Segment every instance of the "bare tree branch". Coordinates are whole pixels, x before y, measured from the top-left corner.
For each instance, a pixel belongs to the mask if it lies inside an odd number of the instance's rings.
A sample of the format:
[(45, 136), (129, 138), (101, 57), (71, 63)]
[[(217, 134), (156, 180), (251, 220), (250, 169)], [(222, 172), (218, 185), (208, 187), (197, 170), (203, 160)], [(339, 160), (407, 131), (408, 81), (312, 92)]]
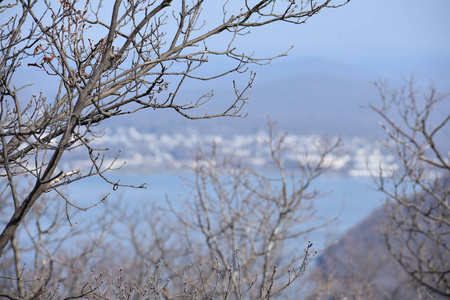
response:
[(389, 174), (382, 170), (373, 177), (379, 188), (387, 197), (386, 212), (388, 219), (385, 225), (385, 236), (388, 249), (409, 276), (426, 288), (444, 297), (450, 297), (450, 164), (448, 147), (438, 135), (447, 134), (450, 114), (444, 115), (440, 122), (430, 116), (437, 110), (441, 102), (448, 101), (448, 95), (439, 94), (433, 86), (420, 99), (412, 78), (406, 86), (398, 90), (389, 90), (386, 83), (377, 83), (382, 101), (382, 106), (369, 105), (383, 120), (382, 126), (389, 138), (384, 145), (398, 158), (397, 169)]
[[(109, 118), (132, 113), (144, 109), (171, 109), (188, 119), (203, 119), (227, 116), (245, 116), (241, 110), (246, 103), (255, 75), (251, 72), (248, 82), (241, 84), (233, 83), (234, 97), (226, 108), (219, 112), (209, 113), (202, 108), (213, 99), (213, 92), (207, 92), (198, 99), (184, 99), (183, 88), (187, 80), (212, 81), (230, 74), (246, 72), (251, 65), (268, 63), (285, 53), (270, 58), (259, 58), (236, 49), (237, 41), (245, 37), (249, 29), (281, 21), (300, 24), (324, 9), (340, 7), (349, 1), (318, 1), (215, 1), (191, 0), (175, 1), (169, 0), (123, 1), (117, 0), (107, 7), (99, 0), (29, 1), (19, 0), (14, 3), (0, 4), (0, 12), (2, 16), (0, 43), (2, 54), (0, 60), (0, 163), (6, 172), (15, 208), (0, 237), (0, 256), (25, 217), (43, 194), (53, 191), (58, 187), (89, 176), (102, 175), (115, 167), (105, 165), (101, 150), (92, 148), (89, 143), (97, 137), (94, 126)], [(76, 147), (85, 147), (92, 164), (91, 170), (61, 170), (61, 159)], [(19, 197), (16, 191), (18, 187), (16, 177), (27, 173), (34, 174), (35, 183), (25, 196)], [(214, 59), (223, 58), (228, 61), (223, 70), (214, 69), (212, 75), (206, 72)], [(33, 84), (38, 75), (47, 85), (39, 92)], [(222, 42), (217, 43), (216, 36), (220, 36)], [(210, 18), (209, 14), (222, 16)]]

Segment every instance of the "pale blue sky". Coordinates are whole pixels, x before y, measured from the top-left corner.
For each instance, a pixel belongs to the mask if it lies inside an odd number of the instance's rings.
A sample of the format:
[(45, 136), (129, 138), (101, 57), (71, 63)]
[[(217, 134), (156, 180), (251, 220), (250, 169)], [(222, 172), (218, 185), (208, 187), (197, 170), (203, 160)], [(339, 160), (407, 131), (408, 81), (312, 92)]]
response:
[[(241, 128), (252, 121), (262, 123), (264, 119), (270, 116), (292, 130), (336, 133), (360, 135), (369, 135), (378, 129), (376, 116), (368, 110), (360, 109), (369, 102), (376, 102), (380, 98), (372, 83), (379, 79), (388, 79), (394, 87), (404, 83), (403, 79), (413, 75), (424, 89), (432, 82), (443, 92), (450, 91), (450, 0), (353, 0), (344, 7), (321, 12), (302, 25), (282, 24), (253, 30), (252, 37), (241, 41), (243, 48), (254, 49), (257, 55), (277, 54), (291, 46), (295, 46), (288, 56), (274, 61), (271, 65), (257, 68), (257, 79), (248, 109), (249, 117), (244, 121), (220, 121), (224, 123), (242, 123)], [(446, 107), (450, 109), (448, 100)]]
[(260, 30), (254, 30), (254, 37), (250, 40), (255, 41), (263, 48), (270, 48), (294, 45), (295, 47), (293, 54), (321, 54), (325, 56), (343, 56), (383, 54), (387, 53), (391, 54), (416, 53), (448, 54), (450, 50), (450, 39), (449, 35), (450, 25), (450, 0), (352, 0), (345, 6), (338, 9), (329, 9), (312, 18), (305, 24), (298, 26), (287, 24), (274, 26)]
[[(377, 78), (407, 76), (412, 73), (426, 80), (433, 79), (437, 81), (444, 77), (442, 81), (446, 84), (450, 78), (450, 0), (353, 0), (345, 6), (338, 9), (329, 9), (313, 17), (305, 24), (294, 26), (290, 24), (280, 24), (258, 30), (254, 30), (252, 38), (241, 42), (249, 49), (256, 48), (256, 53), (267, 54), (275, 54), (294, 45), (288, 57), (284, 59), (289, 66), (293, 62), (307, 58), (321, 61), (330, 65), (329, 71), (334, 70), (333, 65), (338, 63), (340, 68), (351, 68), (370, 73), (368, 76)], [(264, 73), (263, 68), (259, 73)]]

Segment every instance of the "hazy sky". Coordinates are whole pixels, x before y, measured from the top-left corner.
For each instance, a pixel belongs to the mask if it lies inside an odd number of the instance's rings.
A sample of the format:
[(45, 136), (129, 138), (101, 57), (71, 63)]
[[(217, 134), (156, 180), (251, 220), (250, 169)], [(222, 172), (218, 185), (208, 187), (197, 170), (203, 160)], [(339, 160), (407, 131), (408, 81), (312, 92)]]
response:
[(450, 52), (450, 40), (449, 36), (450, 24), (450, 0), (353, 0), (345, 6), (338, 9), (329, 9), (312, 18), (305, 24), (298, 26), (289, 25), (279, 26), (282, 30), (274, 27), (262, 29), (264, 32), (254, 31), (258, 35), (262, 35), (262, 38), (253, 38), (263, 47), (273, 48), (284, 45), (296, 45), (293, 54), (298, 55), (307, 53), (334, 57), (365, 56), (388, 54), (417, 54), (446, 55)]
[(359, 108), (380, 99), (372, 82), (381, 79), (387, 79), (395, 87), (404, 83), (402, 78), (409, 78), (412, 74), (424, 89), (432, 82), (442, 91), (450, 91), (450, 0), (352, 0), (349, 4), (338, 9), (329, 9), (313, 17), (305, 24), (300, 25), (284, 24), (253, 30), (251, 37), (241, 41), (243, 47), (255, 50), (257, 55), (277, 54), (290, 47), (295, 46), (288, 56), (274, 61), (271, 65), (257, 68), (257, 78), (248, 110), (250, 120), (262, 120), (269, 116), (290, 128), (294, 122), (296, 127), (317, 132), (325, 132), (329, 129), (335, 132), (362, 135), (378, 126), (376, 118), (370, 111)]
[(408, 73), (415, 72), (420, 77), (439, 77), (443, 75), (448, 76), (450, 65), (450, 0), (353, 0), (345, 6), (338, 9), (329, 9), (313, 17), (305, 24), (298, 26), (294, 26), (290, 24), (282, 24), (253, 31), (254, 36), (243, 43), (248, 47), (257, 48), (257, 53), (277, 53), (284, 49), (294, 46), (287, 59), (291, 62), (304, 58), (319, 59), (333, 63), (343, 63), (350, 67), (365, 69), (372, 72), (376, 76), (398, 75), (404, 72)]

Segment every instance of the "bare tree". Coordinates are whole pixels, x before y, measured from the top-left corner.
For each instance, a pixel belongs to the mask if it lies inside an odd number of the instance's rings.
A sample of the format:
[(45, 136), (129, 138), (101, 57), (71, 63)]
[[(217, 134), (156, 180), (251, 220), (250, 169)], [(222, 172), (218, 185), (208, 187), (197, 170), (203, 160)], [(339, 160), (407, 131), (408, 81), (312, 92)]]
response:
[(307, 299), (447, 299), (449, 291), (450, 254), (449, 197), (449, 129), (448, 100), (447, 95), (438, 93), (433, 86), (423, 94), (414, 87), (414, 81), (410, 80), (407, 85), (395, 90), (390, 89), (386, 82), (376, 83), (381, 96), (381, 106), (370, 105), (371, 109), (378, 113), (382, 120), (381, 124), (387, 135), (384, 145), (396, 158), (393, 165), (381, 161), (379, 170), (372, 170), (376, 185), (387, 198), (385, 205), (348, 231), (318, 257), (309, 279), (312, 286)]
[[(126, 230), (117, 233), (117, 240), (125, 241), (130, 250), (126, 255), (119, 255), (121, 262), (129, 262), (122, 265), (125, 282), (141, 282), (137, 286), (143, 287), (146, 269), (141, 267), (146, 263), (163, 270), (159, 287), (167, 299), (200, 295), (202, 299), (270, 299), (280, 296), (289, 298), (301, 289), (290, 288), (301, 277), (315, 252), (312, 243), (308, 241), (308, 234), (331, 223), (333, 218), (324, 220), (315, 215), (314, 201), (324, 194), (313, 187), (314, 180), (329, 169), (338, 153), (339, 139), (318, 139), (304, 148), (292, 149), (285, 147), (285, 135), (279, 134), (270, 126), (270, 133), (264, 143), (271, 156), (271, 161), (264, 166), (272, 171), (267, 175), (251, 167), (251, 163), (224, 153), (219, 144), (213, 144), (210, 151), (201, 148), (195, 153), (196, 162), (193, 168), (196, 177), (186, 180), (192, 192), (184, 202), (168, 200), (169, 207), (161, 206), (161, 210), (151, 209), (152, 213), (140, 207), (129, 216), (124, 216), (127, 210), (114, 209), (121, 216), (113, 219), (124, 220)], [(297, 166), (288, 170), (285, 166), (286, 157), (298, 155)], [(169, 283), (163, 278), (171, 278)]]
[[(30, 216), (16, 233), (14, 242), (9, 244), (13, 251), (7, 251), (0, 265), (6, 274), (0, 281), (3, 296), (13, 299), (54, 299), (82, 297), (88, 299), (240, 299), (267, 299), (292, 296), (303, 291), (294, 283), (303, 275), (315, 251), (307, 235), (335, 220), (316, 217), (314, 201), (324, 194), (313, 187), (314, 180), (330, 168), (339, 154), (340, 139), (316, 139), (294, 149), (285, 147), (286, 135), (278, 133), (270, 126), (270, 133), (261, 144), (269, 151), (271, 159), (264, 168), (271, 167), (269, 176), (251, 167), (251, 163), (224, 153), (220, 145), (214, 144), (210, 152), (200, 148), (196, 154), (193, 179), (187, 180), (192, 192), (186, 196), (186, 201), (168, 201), (166, 205), (137, 205), (132, 209), (127, 198), (116, 205), (105, 203), (101, 216), (72, 227), (65, 221), (65, 207), (54, 209), (60, 202), (46, 197), (31, 209)], [(27, 268), (21, 259), (16, 259), (18, 255), (32, 257), (35, 265)], [(286, 158), (297, 156), (295, 169), (285, 167)], [(27, 240), (19, 237), (22, 232), (27, 233)], [(77, 216), (69, 216), (73, 221)]]
[[(313, 201), (323, 195), (320, 191), (313, 189), (312, 184), (315, 179), (329, 169), (333, 161), (330, 154), (336, 152), (340, 139), (324, 139), (313, 142), (305, 149), (286, 149), (284, 145), (285, 135), (278, 135), (274, 128), (270, 126), (270, 134), (266, 142), (272, 161), (264, 166), (273, 169), (271, 176), (266, 176), (255, 170), (247, 163), (231, 156), (221, 158), (220, 150), (214, 146), (210, 154), (200, 148), (194, 168), (196, 176), (192, 183), (194, 194), (181, 211), (175, 212), (186, 230), (196, 231), (200, 237), (212, 252), (222, 267), (221, 274), (225, 274), (227, 266), (236, 274), (232, 278), (230, 289), (234, 299), (241, 299), (246, 296), (252, 299), (264, 299), (269, 298), (288, 286), (304, 272), (304, 268), (295, 267), (304, 256), (304, 251), (299, 251), (300, 241), (309, 233), (330, 223), (332, 219), (316, 223), (310, 221), (317, 221)], [(289, 172), (285, 166), (285, 156), (293, 153), (299, 157), (295, 171)], [(287, 283), (273, 283), (278, 278), (290, 275)], [(200, 252), (196, 254), (198, 259), (207, 256)], [(255, 271), (261, 276), (255, 278)], [(182, 236), (188, 236), (187, 231)], [(248, 296), (243, 292), (248, 290)], [(232, 254), (235, 258), (230, 261)]]
[[(248, 65), (269, 63), (273, 58), (262, 59), (241, 52), (234, 45), (237, 40), (245, 38), (251, 28), (265, 26), (275, 22), (303, 23), (309, 18), (324, 9), (342, 6), (349, 1), (283, 1), (267, 0), (257, 1), (243, 0), (239, 1), (169, 0), (127, 1), (116, 0), (110, 5), (101, 0), (93, 1), (89, 0), (31, 1), (19, 0), (0, 2), (1, 23), (0, 48), (2, 53), (0, 63), (0, 135), (1, 139), (0, 162), (8, 179), (14, 205), (14, 212), (0, 236), (0, 255), (31, 208), (42, 195), (71, 182), (94, 175), (102, 175), (113, 167), (106, 165), (101, 150), (93, 148), (90, 142), (99, 135), (94, 126), (109, 118), (133, 113), (146, 108), (158, 109), (169, 108), (186, 118), (201, 119), (222, 116), (240, 116), (255, 75), (250, 72), (248, 82), (239, 87), (233, 82), (234, 98), (224, 110), (209, 115), (199, 108), (212, 99), (213, 92), (207, 92), (198, 99), (180, 99), (183, 84), (197, 80), (206, 82), (229, 74), (246, 72)], [(75, 147), (84, 147), (93, 164), (86, 170), (62, 170), (60, 162), (64, 154)], [(23, 198), (17, 193), (18, 175), (26, 173), (35, 176), (35, 184)], [(207, 68), (208, 62), (220, 58), (228, 60), (226, 69)], [(46, 86), (37, 89), (32, 86), (38, 75)]]
[[(46, 194), (32, 207), (28, 216), (16, 232), (8, 245), (0, 263), (0, 297), (11, 299), (58, 299), (58, 291), (62, 286), (65, 291), (73, 291), (72, 295), (83, 295), (84, 293), (77, 284), (81, 281), (87, 282), (84, 274), (90, 272), (87, 268), (93, 260), (99, 263), (96, 255), (100, 255), (99, 248), (106, 246), (104, 241), (113, 221), (107, 221), (106, 215), (101, 215), (89, 221), (81, 219), (79, 210), (71, 210), (55, 197)], [(0, 198), (2, 204), (8, 205), (9, 195)], [(67, 218), (71, 220), (77, 220), (77, 224), (68, 225)], [(1, 221), (3, 226), (7, 220), (2, 216)], [(8, 211), (8, 207), (2, 206), (2, 212)]]
[(390, 90), (386, 83), (377, 84), (382, 100), (381, 106), (369, 105), (382, 119), (382, 126), (388, 137), (384, 145), (398, 158), (397, 167), (391, 170), (381, 170), (374, 178), (379, 188), (388, 198), (385, 209), (387, 215), (385, 238), (389, 251), (406, 272), (429, 292), (441, 297), (450, 297), (450, 156), (448, 140), (450, 115), (439, 107), (445, 103), (448, 110), (448, 95), (438, 93), (433, 86), (421, 96), (414, 86), (412, 78), (407, 85), (398, 90)]

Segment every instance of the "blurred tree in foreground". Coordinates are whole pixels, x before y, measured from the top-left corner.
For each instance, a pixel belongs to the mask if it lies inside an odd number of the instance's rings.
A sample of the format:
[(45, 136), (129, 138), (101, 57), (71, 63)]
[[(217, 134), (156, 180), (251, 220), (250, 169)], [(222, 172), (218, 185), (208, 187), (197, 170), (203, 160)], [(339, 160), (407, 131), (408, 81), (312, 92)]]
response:
[(315, 286), (309, 299), (341, 299), (347, 297), (353, 299), (448, 299), (450, 295), (450, 146), (448, 138), (450, 134), (448, 107), (448, 95), (438, 93), (433, 86), (421, 95), (411, 80), (407, 85), (397, 89), (392, 89), (384, 82), (377, 84), (381, 97), (381, 105), (377, 106), (371, 104), (370, 108), (382, 117), (381, 125), (388, 136), (383, 145), (396, 157), (396, 165), (390, 169), (380, 169), (373, 174), (376, 185), (386, 197), (384, 211), (379, 210), (344, 235), (339, 242), (321, 255), (317, 268), (311, 278)]
[[(324, 194), (313, 187), (314, 180), (329, 169), (339, 155), (339, 139), (318, 139), (301, 149), (287, 149), (284, 145), (285, 135), (276, 133), (272, 126), (264, 143), (272, 158), (271, 164), (272, 172), (267, 176), (252, 168), (250, 164), (231, 155), (225, 155), (219, 145), (213, 145), (210, 151), (201, 148), (197, 151), (193, 178), (187, 181), (192, 193), (186, 197), (186, 202), (168, 200), (167, 205), (136, 203), (134, 208), (129, 198), (116, 205), (106, 205), (106, 212), (88, 221), (81, 219), (80, 225), (68, 226), (64, 206), (60, 207), (61, 202), (47, 197), (34, 206), (24, 224), (15, 234), (10, 251), (6, 253), (0, 264), (4, 276), (0, 281), (1, 295), (10, 299), (72, 299), (76, 298), (95, 299), (268, 299), (303, 294), (297, 282), (304, 272), (315, 252), (307, 239), (308, 234), (331, 223), (333, 219), (324, 220), (315, 215), (314, 201)], [(291, 171), (285, 170), (284, 157), (299, 155), (297, 168)], [(5, 201), (10, 195), (4, 195), (0, 200)]]
[[(439, 104), (444, 101), (448, 101), (448, 95), (440, 94), (433, 86), (421, 96), (411, 80), (408, 85), (398, 90), (390, 90), (385, 82), (378, 85), (382, 101), (381, 106), (369, 106), (382, 117), (382, 126), (388, 136), (384, 144), (398, 159), (398, 167), (394, 170), (380, 170), (378, 177), (374, 177), (378, 187), (387, 197), (386, 209), (387, 219), (385, 231), (386, 244), (391, 254), (407, 273), (427, 289), (442, 296), (450, 297), (450, 154), (448, 141), (450, 114), (439, 110)], [(432, 117), (437, 112), (444, 116)]]
[[(4, 169), (1, 175), (7, 177), (13, 203), (10, 219), (0, 236), (0, 256), (29, 211), (43, 194), (53, 191), (71, 182), (94, 175), (103, 175), (114, 166), (105, 162), (101, 149), (94, 148), (91, 141), (100, 135), (93, 127), (108, 118), (131, 114), (143, 109), (172, 109), (184, 117), (198, 119), (225, 116), (239, 116), (254, 78), (254, 73), (249, 74), (248, 81), (241, 85), (233, 81), (233, 98), (223, 110), (213, 114), (207, 113), (200, 107), (212, 99), (214, 92), (208, 92), (196, 99), (183, 99), (183, 87), (194, 81), (207, 81), (233, 74), (245, 73), (249, 65), (269, 63), (273, 58), (258, 58), (237, 49), (235, 45), (239, 39), (247, 39), (250, 29), (278, 22), (301, 24), (324, 9), (339, 7), (349, 1), (284, 1), (266, 0), (258, 1), (242, 0), (238, 1), (170, 0), (126, 1), (116, 0), (108, 4), (101, 0), (19, 1), (1, 1), (0, 47), (2, 54), (0, 60), (0, 164)], [(75, 147), (84, 147), (92, 163), (86, 170), (63, 170), (61, 162), (64, 153), (68, 154)], [(35, 177), (34, 185), (25, 193), (18, 193), (21, 174), (30, 174)], [(38, 80), (46, 86), (36, 89), (31, 86)], [(222, 61), (223, 70), (218, 67), (217, 61)], [(72, 205), (67, 197), (67, 204)]]

